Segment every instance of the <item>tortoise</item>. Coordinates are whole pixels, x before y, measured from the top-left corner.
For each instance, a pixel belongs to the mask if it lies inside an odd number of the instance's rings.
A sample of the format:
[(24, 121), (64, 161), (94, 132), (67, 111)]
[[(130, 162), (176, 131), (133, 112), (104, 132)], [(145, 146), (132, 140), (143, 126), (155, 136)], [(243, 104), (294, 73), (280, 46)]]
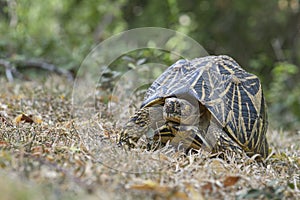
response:
[(266, 107), (262, 87), (259, 79), (257, 76), (247, 72), (231, 57), (224, 55), (217, 56), (209, 56), (187, 60), (182, 59), (173, 64), (154, 81), (147, 91), (140, 109), (132, 116), (124, 126), (119, 137), (119, 145), (125, 144), (129, 149), (135, 147), (139, 138), (145, 135), (152, 141), (159, 141), (162, 145), (170, 142), (174, 144), (178, 144), (187, 149), (198, 149), (202, 148), (212, 152), (222, 152), (227, 151), (240, 152), (244, 152), (249, 156), (258, 155), (263, 158), (268, 157), (268, 145), (266, 134), (268, 124)]

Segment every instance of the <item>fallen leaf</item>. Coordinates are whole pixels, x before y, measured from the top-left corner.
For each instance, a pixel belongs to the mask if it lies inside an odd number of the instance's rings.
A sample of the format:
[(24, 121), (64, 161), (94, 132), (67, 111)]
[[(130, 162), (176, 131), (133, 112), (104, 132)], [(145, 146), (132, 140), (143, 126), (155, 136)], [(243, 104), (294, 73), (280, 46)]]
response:
[(114, 95), (110, 95), (109, 98), (109, 100), (117, 103), (119, 102), (119, 97)]
[(4, 141), (0, 141), (0, 147), (5, 147), (9, 146), (9, 143), (8, 143)]
[(30, 123), (35, 123), (39, 124), (42, 123), (42, 118), (38, 116), (34, 116), (28, 115), (30, 116), (23, 114), (18, 115), (14, 120), (16, 124), (17, 122), (17, 124), (21, 122)]
[(187, 182), (187, 183), (184, 184), (186, 189), (189, 194), (190, 192), (190, 199), (204, 200), (204, 198), (200, 191), (199, 190), (195, 188), (193, 184)]
[(225, 187), (228, 187), (233, 185), (237, 183), (237, 181), (241, 178), (238, 176), (228, 176), (228, 178), (227, 176), (223, 182), (223, 186)]
[(163, 186), (155, 182), (151, 181), (145, 181), (144, 183), (140, 184), (131, 185), (130, 188), (131, 189), (143, 191), (147, 191), (154, 192), (161, 195), (165, 196), (172, 197), (179, 199), (188, 199), (188, 197), (184, 192), (176, 191), (176, 188), (172, 188), (167, 186)]
[(105, 95), (107, 96), (102, 96), (100, 97), (100, 101), (104, 103), (112, 102), (117, 103), (119, 102), (119, 100), (118, 96), (110, 95)]
[(41, 124), (43, 122), (41, 117), (37, 116), (33, 116), (33, 121), (38, 124)]
[(110, 132), (106, 130), (104, 130), (104, 135), (108, 138), (110, 138)]
[(44, 151), (42, 146), (34, 146), (36, 147), (32, 147), (32, 155), (37, 156), (41, 156), (42, 155)]
[[(130, 189), (141, 190), (155, 190), (155, 187), (157, 187), (158, 183), (157, 183), (153, 181), (148, 180), (148, 181), (143, 182), (145, 183), (132, 185), (131, 184)], [(161, 188), (162, 190), (162, 187)]]
[(47, 154), (46, 159), (51, 162), (55, 160), (55, 159), (52, 155), (48, 155)]
[(212, 183), (209, 182), (207, 183), (206, 184), (202, 186), (202, 190), (211, 192), (213, 189)]
[(25, 122), (26, 123), (33, 123), (34, 121), (32, 118), (24, 114), (21, 114), (17, 116), (14, 121), (15, 121), (15, 123)]

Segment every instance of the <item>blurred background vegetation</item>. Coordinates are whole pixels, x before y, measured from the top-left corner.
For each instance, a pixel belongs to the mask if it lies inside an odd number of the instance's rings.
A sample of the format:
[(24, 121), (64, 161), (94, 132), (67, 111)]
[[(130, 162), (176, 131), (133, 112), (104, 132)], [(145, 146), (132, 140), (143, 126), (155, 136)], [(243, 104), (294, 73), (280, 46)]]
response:
[[(300, 124), (300, 81), (299, 77), (300, 53), (300, 5), (299, 0), (272, 0), (268, 1), (254, 0), (178, 0), (97, 0), (93, 1), (75, 0), (28, 0), (24, 1), (16, 0), (0, 0), (0, 59), (14, 63), (31, 59), (40, 59), (66, 70), (76, 71), (87, 54), (100, 42), (117, 33), (133, 28), (150, 26), (167, 28), (187, 34), (198, 42), (211, 54), (228, 54), (238, 61), (245, 69), (257, 75), (261, 78), (269, 109), (270, 128), (281, 128), (285, 130), (299, 130)], [(0, 74), (5, 77), (5, 70), (0, 67)], [(148, 53), (138, 54), (139, 60)]]

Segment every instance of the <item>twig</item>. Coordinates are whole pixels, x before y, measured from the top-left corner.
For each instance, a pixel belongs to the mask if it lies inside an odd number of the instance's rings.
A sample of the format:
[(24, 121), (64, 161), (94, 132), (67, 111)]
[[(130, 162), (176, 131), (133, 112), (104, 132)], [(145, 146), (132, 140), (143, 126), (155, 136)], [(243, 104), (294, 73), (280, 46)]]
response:
[(60, 75), (62, 75), (68, 78), (68, 80), (73, 80), (73, 76), (71, 72), (68, 71), (61, 68), (55, 66), (55, 65), (39, 60), (27, 60), (23, 61), (18, 61), (17, 63), (17, 67), (35, 68), (39, 68), (42, 69), (56, 73)]
[(9, 61), (2, 59), (0, 59), (0, 66), (3, 66), (5, 69), (5, 73), (7, 78), (9, 82), (13, 82), (13, 80), (14, 80), (12, 71), (14, 67), (12, 65)]
[(276, 57), (278, 61), (283, 61), (285, 60), (285, 56), (283, 51), (282, 48), (282, 42), (277, 38), (278, 39), (274, 39), (271, 44), (272, 44), (273, 49), (275, 53)]
[(67, 70), (57, 67), (55, 65), (39, 60), (27, 60), (15, 61), (15, 63), (13, 63), (7, 60), (3, 59), (0, 58), (0, 66), (3, 66), (5, 69), (5, 73), (7, 78), (9, 82), (13, 82), (14, 80), (14, 76), (21, 77), (19, 78), (24, 78), (21, 73), (16, 69), (21, 67), (26, 68), (36, 68), (45, 70), (56, 73), (57, 74), (65, 76), (68, 80), (72, 81), (73, 80), (73, 76), (72, 73)]
[(98, 24), (95, 31), (94, 32), (94, 40), (97, 42), (99, 42), (101, 39), (104, 31), (107, 26), (107, 25), (111, 24), (112, 20), (113, 22), (114, 16), (113, 14), (107, 14), (103, 16), (101, 21)]

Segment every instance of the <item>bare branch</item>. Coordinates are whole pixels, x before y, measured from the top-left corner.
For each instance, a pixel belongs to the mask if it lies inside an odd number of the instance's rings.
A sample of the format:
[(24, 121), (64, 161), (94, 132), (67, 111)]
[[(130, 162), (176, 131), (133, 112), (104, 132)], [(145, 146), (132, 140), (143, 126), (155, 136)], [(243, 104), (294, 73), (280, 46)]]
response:
[(21, 67), (26, 68), (35, 68), (45, 70), (67, 77), (68, 80), (73, 80), (73, 76), (71, 72), (55, 66), (55, 65), (39, 60), (26, 60), (16, 61), (13, 63), (9, 61), (4, 59), (0, 59), (0, 66), (4, 67), (5, 69), (5, 73), (8, 80), (10, 82), (14, 81), (14, 76), (21, 77), (19, 78), (24, 78), (21, 73), (16, 69)]
[(12, 73), (13, 67), (9, 61), (2, 59), (0, 59), (0, 66), (3, 66), (5, 69), (6, 76), (9, 82), (13, 82), (14, 78), (13, 79), (13, 75)]
[(39, 60), (22, 60), (17, 62), (17, 67), (35, 68), (41, 69), (56, 73), (57, 74), (62, 75), (68, 78), (68, 80), (73, 80), (73, 76), (71, 72), (68, 71), (58, 67), (52, 64)]
[(283, 51), (282, 48), (282, 42), (277, 38), (278, 39), (274, 39), (271, 44), (272, 44), (273, 49), (275, 53), (276, 57), (278, 61), (283, 61), (285, 60), (285, 56)]

